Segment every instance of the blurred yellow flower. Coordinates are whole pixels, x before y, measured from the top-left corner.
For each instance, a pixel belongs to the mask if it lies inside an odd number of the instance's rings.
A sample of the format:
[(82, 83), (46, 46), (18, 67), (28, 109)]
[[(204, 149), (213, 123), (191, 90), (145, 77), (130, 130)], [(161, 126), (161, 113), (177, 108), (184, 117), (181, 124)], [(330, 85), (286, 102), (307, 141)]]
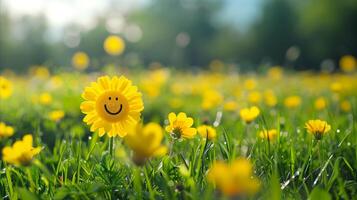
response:
[(322, 121), (322, 120), (317, 119), (315, 120), (309, 120), (309, 121), (305, 123), (305, 127), (309, 133), (313, 134), (317, 140), (320, 140), (324, 134), (326, 134), (329, 130), (330, 132), (331, 127), (326, 121)]
[(39, 99), (40, 104), (44, 105), (48, 105), (52, 103), (52, 97), (50, 93), (45, 92), (45, 93), (40, 94)]
[(253, 104), (259, 104), (261, 101), (262, 96), (260, 92), (256, 91), (253, 91), (249, 93), (248, 96), (248, 101)]
[(251, 90), (255, 89), (257, 84), (255, 79), (251, 79), (253, 78), (249, 79), (248, 79), (244, 81), (244, 85), (245, 89), (250, 90)]
[(45, 79), (49, 78), (50, 74), (50, 73), (47, 67), (45, 66), (34, 66), (30, 68), (30, 73), (35, 77), (39, 79)]
[(345, 100), (341, 102), (340, 105), (340, 109), (345, 112), (350, 112), (352, 108), (351, 103), (349, 101)]
[(151, 98), (155, 98), (160, 95), (161, 88), (166, 82), (169, 76), (169, 71), (165, 69), (155, 69), (144, 75), (146, 76), (141, 79), (140, 89), (141, 88), (143, 92)]
[(106, 38), (104, 42), (104, 50), (110, 55), (114, 56), (119, 55), (123, 53), (125, 48), (125, 44), (124, 40), (120, 37), (119, 36), (111, 35)]
[(193, 120), (191, 117), (187, 117), (187, 116), (185, 113), (181, 112), (177, 115), (175, 113), (171, 112), (168, 116), (169, 121), (169, 125), (165, 127), (165, 130), (169, 133), (175, 138), (183, 138), (188, 139), (192, 138), (196, 135), (197, 131), (195, 128), (191, 128), (191, 127), (193, 124)]
[(3, 138), (12, 136), (14, 133), (14, 128), (5, 124), (4, 122), (0, 122), (0, 139)]
[(168, 70), (164, 68), (158, 68), (160, 69), (151, 70), (147, 75), (148, 79), (152, 81), (154, 81), (158, 84), (162, 85), (162, 84), (166, 83), (167, 79), (169, 78), (170, 74)]
[(277, 102), (277, 98), (272, 90), (268, 90), (264, 92), (264, 102), (267, 106), (272, 107), (276, 106)]
[(18, 141), (15, 142), (12, 147), (4, 147), (2, 150), (3, 160), (6, 162), (16, 165), (21, 165), (26, 166), (30, 164), (34, 156), (38, 154), (41, 150), (41, 147), (37, 147), (35, 148), (31, 145), (33, 145), (33, 140), (32, 135), (28, 134), (24, 136), (22, 140)]
[(226, 196), (232, 196), (230, 197), (241, 195), (254, 195), (259, 190), (260, 186), (260, 182), (258, 178), (254, 177), (253, 171), (253, 167), (250, 161), (245, 158), (239, 158), (234, 161), (230, 164), (225, 163), (221, 161), (216, 161), (213, 165), (209, 170), (207, 176), (208, 181), (212, 183)]
[(331, 83), (330, 88), (332, 92), (338, 93), (342, 91), (343, 87), (342, 83), (340, 82), (336, 82), (338, 81)]
[(260, 138), (269, 140), (270, 141), (274, 141), (276, 138), (278, 134), (277, 130), (275, 129), (272, 129), (268, 130), (264, 130), (259, 132), (259, 134)]
[(9, 80), (2, 76), (0, 76), (0, 99), (6, 99), (11, 96), (11, 95), (13, 91), (12, 87), (12, 83)]
[(206, 125), (202, 125), (198, 127), (197, 128), (197, 132), (204, 138), (208, 138), (209, 140), (213, 140), (215, 139), (217, 134), (215, 128), (211, 127), (213, 126)]
[(231, 100), (226, 102), (225, 101), (223, 108), (224, 110), (229, 111), (236, 111), (238, 109), (238, 105), (236, 101)]
[(208, 110), (218, 106), (223, 102), (223, 97), (218, 91), (214, 90), (208, 90), (203, 93), (202, 102), (202, 104), (201, 105), (204, 110)]
[(50, 120), (55, 121), (53, 122), (57, 122), (59, 121), (63, 118), (65, 114), (63, 110), (55, 110), (51, 112), (50, 112), (48, 116)]
[(50, 87), (54, 89), (61, 87), (63, 85), (63, 81), (61, 77), (57, 75), (53, 76), (52, 76), (49, 82)]
[(283, 69), (279, 66), (273, 66), (275, 67), (271, 67), (268, 71), (268, 77), (274, 80), (280, 80), (282, 77), (283, 73)]
[(289, 97), (285, 98), (284, 103), (285, 107), (290, 108), (295, 108), (299, 106), (300, 106), (301, 102), (301, 100), (300, 96), (287, 96)]
[(357, 67), (357, 61), (355, 57), (351, 55), (346, 55), (344, 56), (343, 56), (340, 60), (339, 64), (342, 71), (347, 72), (353, 72)]
[(127, 145), (134, 151), (133, 160), (137, 165), (141, 165), (145, 163), (146, 159), (148, 159), (153, 156), (161, 156), (167, 154), (167, 147), (162, 145), (161, 144), (163, 137), (164, 137), (162, 129), (160, 125), (156, 123), (151, 122), (144, 126), (140, 123), (137, 124), (136, 128), (133, 129), (133, 131), (129, 131), (125, 138), (124, 138)]
[(327, 104), (327, 102), (325, 98), (324, 97), (320, 97), (316, 99), (314, 103), (314, 105), (316, 110), (322, 110), (326, 108)]
[(146, 95), (151, 98), (155, 98), (159, 96), (160, 94), (161, 89), (161, 85), (148, 79), (143, 79), (145, 80), (141, 80), (140, 88), (143, 92)]
[(93, 132), (99, 129), (99, 136), (103, 136), (106, 132), (110, 138), (119, 135), (120, 137), (124, 137), (129, 129), (135, 126), (140, 118), (141, 112), (144, 108), (141, 93), (139, 92), (137, 87), (132, 85), (132, 82), (123, 76), (110, 78), (109, 76), (103, 76), (98, 78), (96, 82), (92, 82), (90, 87), (86, 87), (82, 95), (82, 97), (85, 101), (81, 103), (80, 108), (82, 112), (86, 115), (83, 120), (85, 122), (92, 127), (89, 129)]
[(153, 82), (149, 79), (145, 79), (141, 80), (140, 88), (143, 92), (144, 94), (153, 99), (159, 96), (161, 91), (161, 85), (155, 82)]
[(77, 52), (73, 55), (72, 60), (72, 64), (75, 68), (79, 70), (83, 70), (87, 68), (90, 62), (89, 56), (84, 52), (78, 51), (80, 52)]
[(259, 108), (255, 106), (251, 106), (253, 107), (241, 109), (240, 111), (240, 115), (241, 119), (247, 123), (251, 123), (254, 120), (259, 116), (260, 112)]

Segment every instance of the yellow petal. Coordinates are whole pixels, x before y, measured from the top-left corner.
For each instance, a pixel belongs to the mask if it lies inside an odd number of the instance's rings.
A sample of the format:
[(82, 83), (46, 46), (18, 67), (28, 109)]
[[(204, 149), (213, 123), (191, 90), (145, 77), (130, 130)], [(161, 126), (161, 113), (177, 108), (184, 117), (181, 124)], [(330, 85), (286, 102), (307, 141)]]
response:
[(172, 124), (176, 119), (176, 114), (172, 112), (171, 113), (170, 112), (168, 116), (170, 124)]

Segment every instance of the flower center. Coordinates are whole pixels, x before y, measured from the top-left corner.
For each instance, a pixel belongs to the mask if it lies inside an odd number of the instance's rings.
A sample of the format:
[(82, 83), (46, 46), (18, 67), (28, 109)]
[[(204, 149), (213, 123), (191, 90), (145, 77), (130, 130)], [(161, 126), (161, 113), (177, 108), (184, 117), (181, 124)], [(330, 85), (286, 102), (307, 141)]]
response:
[(129, 109), (129, 105), (127, 99), (118, 91), (108, 91), (103, 93), (103, 94), (99, 96), (96, 102), (96, 110), (99, 116), (106, 121), (114, 123), (122, 120), (128, 115)]

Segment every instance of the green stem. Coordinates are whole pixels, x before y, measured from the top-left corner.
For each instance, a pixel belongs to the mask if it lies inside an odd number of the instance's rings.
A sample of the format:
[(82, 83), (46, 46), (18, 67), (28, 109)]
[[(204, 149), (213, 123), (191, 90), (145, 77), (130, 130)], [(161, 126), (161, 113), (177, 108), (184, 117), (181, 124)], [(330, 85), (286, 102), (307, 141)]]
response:
[(146, 181), (146, 185), (147, 185), (149, 191), (150, 199), (153, 200), (155, 199), (155, 194), (153, 190), (151, 182), (149, 178), (147, 170), (147, 166), (145, 166), (144, 169), (144, 173)]
[(134, 178), (133, 182), (134, 186), (134, 190), (137, 192), (136, 196), (137, 194), (137, 199), (143, 199), (142, 192), (141, 177), (140, 172), (140, 168), (136, 167), (134, 169), (134, 175), (133, 179)]
[(31, 172), (29, 167), (26, 167), (26, 172), (28, 179), (28, 180), (30, 184), (30, 190), (31, 192), (35, 192), (36, 191), (36, 187), (31, 175)]
[(11, 177), (11, 173), (10, 172), (11, 168), (7, 166), (6, 169), (6, 176), (8, 184), (9, 192), (10, 199), (11, 199), (15, 196), (13, 196), (14, 192), (13, 194), (13, 189), (12, 187), (13, 185)]
[(110, 137), (109, 142), (109, 151), (112, 158), (114, 159), (114, 137)]

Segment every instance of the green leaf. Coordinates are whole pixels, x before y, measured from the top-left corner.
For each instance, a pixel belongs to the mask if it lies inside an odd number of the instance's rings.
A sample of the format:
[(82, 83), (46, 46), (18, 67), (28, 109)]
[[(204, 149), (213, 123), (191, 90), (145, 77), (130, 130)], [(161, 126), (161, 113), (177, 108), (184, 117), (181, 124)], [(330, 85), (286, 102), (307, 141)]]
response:
[(280, 200), (281, 198), (281, 191), (279, 179), (277, 173), (274, 173), (271, 178), (270, 181), (269, 194), (267, 199), (274, 200)]
[(332, 199), (330, 194), (326, 191), (320, 188), (316, 187), (317, 188), (314, 188), (312, 192), (310, 194), (308, 199), (311, 200), (330, 200)]
[(20, 199), (27, 200), (35, 200), (40, 199), (39, 196), (38, 196), (35, 194), (31, 192), (24, 188), (17, 188), (17, 192), (18, 194)]

